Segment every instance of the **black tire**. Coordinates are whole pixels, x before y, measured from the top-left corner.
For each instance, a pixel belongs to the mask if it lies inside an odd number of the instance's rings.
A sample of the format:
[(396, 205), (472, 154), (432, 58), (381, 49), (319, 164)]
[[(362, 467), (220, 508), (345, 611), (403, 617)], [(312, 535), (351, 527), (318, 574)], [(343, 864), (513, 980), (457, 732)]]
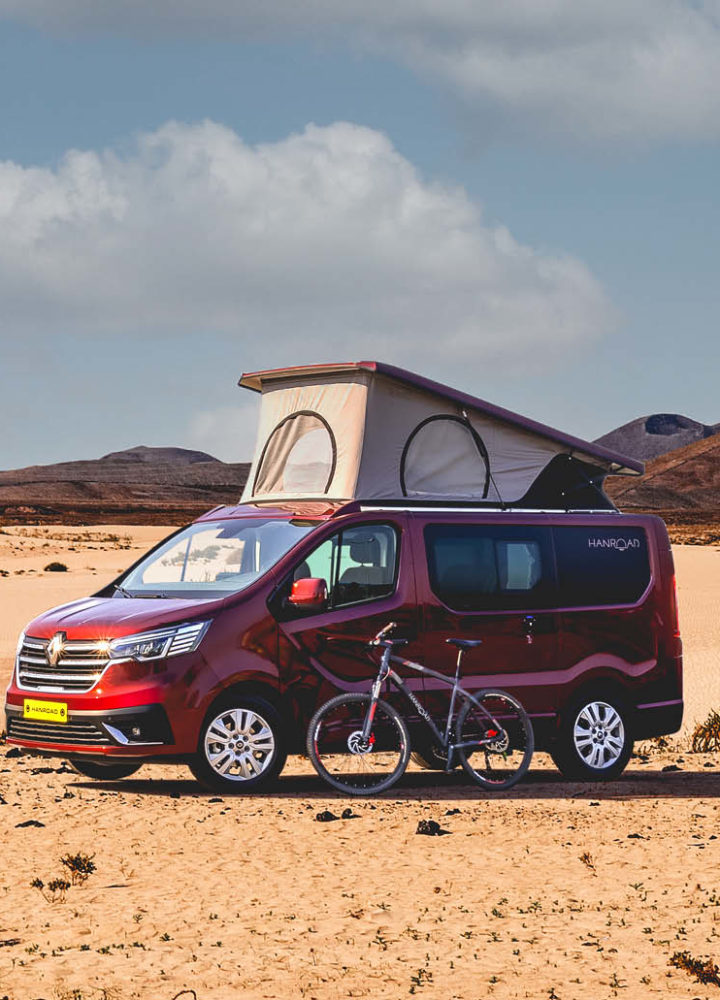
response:
[(564, 776), (573, 780), (596, 781), (612, 780), (620, 775), (627, 765), (633, 750), (633, 743), (628, 710), (623, 700), (615, 692), (604, 693), (599, 689), (587, 693), (574, 701), (563, 714), (558, 740), (549, 750), (553, 761)]
[[(526, 774), (530, 766), (534, 749), (534, 735), (531, 723), (521, 703), (511, 695), (499, 689), (487, 689), (474, 695), (482, 709), (467, 699), (458, 716), (457, 743), (474, 742), (479, 744), (477, 749), (461, 748), (457, 752), (463, 767), (470, 777), (487, 790), (499, 791), (511, 788)], [(497, 737), (492, 737), (496, 726), (499, 731)]]
[(241, 794), (255, 791), (266, 786), (276, 779), (283, 767), (287, 756), (281, 717), (273, 705), (261, 698), (238, 693), (227, 695), (215, 702), (208, 712), (200, 731), (197, 753), (187, 764), (195, 778), (207, 789), (230, 794)]
[(402, 776), (408, 764), (410, 749), (409, 735), (405, 723), (392, 706), (379, 699), (377, 703), (370, 740), (367, 746), (363, 746), (361, 738), (362, 730), (371, 701), (369, 694), (344, 694), (331, 699), (315, 713), (308, 728), (306, 746), (308, 755), (320, 777), (335, 790), (352, 795), (371, 795), (388, 789)]
[(136, 773), (142, 765), (138, 763), (127, 763), (113, 762), (106, 764), (72, 758), (67, 761), (73, 769), (82, 776), (96, 780), (104, 780), (108, 781), (117, 780), (128, 777)]

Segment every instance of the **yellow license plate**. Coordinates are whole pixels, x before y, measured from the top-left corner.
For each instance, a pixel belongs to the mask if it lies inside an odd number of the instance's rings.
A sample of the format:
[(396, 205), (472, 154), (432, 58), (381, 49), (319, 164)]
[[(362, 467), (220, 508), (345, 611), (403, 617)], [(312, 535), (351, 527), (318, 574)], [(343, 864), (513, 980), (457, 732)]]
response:
[(38, 720), (64, 724), (68, 721), (67, 705), (63, 703), (33, 699), (24, 699), (23, 716), (26, 719)]

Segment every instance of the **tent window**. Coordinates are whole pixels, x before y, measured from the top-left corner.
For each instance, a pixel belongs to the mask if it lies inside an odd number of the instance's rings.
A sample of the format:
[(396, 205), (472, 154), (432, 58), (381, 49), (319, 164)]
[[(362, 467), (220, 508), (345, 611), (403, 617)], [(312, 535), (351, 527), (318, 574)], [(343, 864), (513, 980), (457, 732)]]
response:
[(402, 456), (400, 474), (403, 496), (418, 496), (487, 498), (490, 478), (488, 454), (483, 441), (466, 419), (448, 415), (436, 415), (425, 420), (417, 426), (407, 440)]
[(322, 417), (311, 411), (300, 411), (285, 418), (272, 432), (263, 450), (253, 488), (255, 495), (284, 493), (302, 495), (326, 494), (332, 481), (336, 463), (336, 443), (330, 427)]

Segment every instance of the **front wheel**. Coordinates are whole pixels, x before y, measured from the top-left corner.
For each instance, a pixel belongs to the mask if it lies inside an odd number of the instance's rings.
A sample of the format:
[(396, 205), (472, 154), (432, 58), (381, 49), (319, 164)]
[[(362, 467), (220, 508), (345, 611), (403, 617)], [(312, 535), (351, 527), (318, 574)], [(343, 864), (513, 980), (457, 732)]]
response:
[(629, 761), (633, 747), (628, 720), (627, 709), (621, 700), (613, 694), (598, 694), (588, 694), (577, 700), (565, 713), (557, 742), (550, 750), (554, 763), (565, 777), (578, 780), (609, 780), (619, 776)]
[(534, 735), (531, 723), (523, 707), (517, 699), (499, 689), (481, 691), (475, 697), (479, 705), (467, 699), (459, 714), (457, 730), (458, 755), (465, 771), (479, 784), (486, 789), (496, 791), (509, 789), (519, 781), (529, 769), (534, 749)]
[(282, 737), (282, 722), (276, 709), (263, 699), (240, 694), (227, 696), (213, 706), (206, 717), (200, 733), (198, 751), (188, 766), (197, 780), (208, 789), (233, 794), (253, 791), (269, 783), (280, 773), (286, 758)]
[(372, 700), (369, 694), (345, 694), (331, 699), (316, 712), (309, 725), (306, 745), (308, 755), (320, 777), (334, 789), (350, 795), (369, 795), (389, 789), (403, 774), (408, 764), (410, 743), (406, 725), (392, 706), (381, 700), (377, 701), (369, 737), (364, 739), (362, 733)]

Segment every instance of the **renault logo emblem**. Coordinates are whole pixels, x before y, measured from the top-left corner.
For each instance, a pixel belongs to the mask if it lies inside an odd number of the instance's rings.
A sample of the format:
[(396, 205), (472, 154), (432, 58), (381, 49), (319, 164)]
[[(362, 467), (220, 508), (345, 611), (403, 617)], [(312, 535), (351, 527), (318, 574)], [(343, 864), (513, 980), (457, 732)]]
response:
[(65, 632), (57, 632), (50, 641), (46, 650), (46, 655), (48, 662), (52, 667), (56, 667), (64, 652), (65, 644), (67, 637)]

